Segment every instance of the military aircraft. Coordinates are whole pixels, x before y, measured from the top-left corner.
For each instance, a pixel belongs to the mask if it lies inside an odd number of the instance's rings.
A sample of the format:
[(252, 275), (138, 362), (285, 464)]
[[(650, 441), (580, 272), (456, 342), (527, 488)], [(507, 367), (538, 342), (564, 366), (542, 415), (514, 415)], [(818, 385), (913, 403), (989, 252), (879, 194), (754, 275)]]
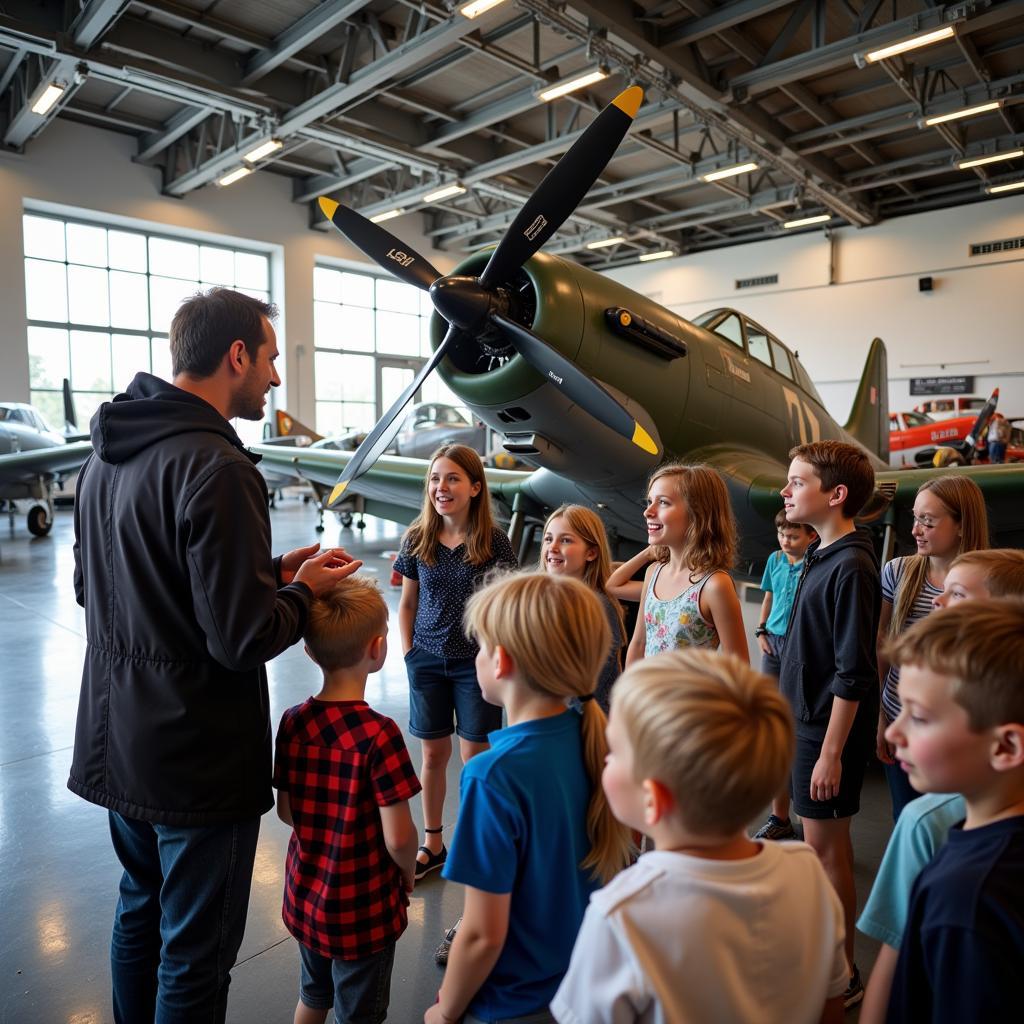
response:
[[(676, 457), (713, 464), (725, 477), (742, 539), (739, 573), (754, 575), (776, 544), (774, 525), (792, 445), (830, 437), (859, 443), (869, 452), (877, 473), (877, 490), (863, 517), (877, 525), (884, 558), (892, 554), (898, 537), (909, 542), (913, 497), (930, 471), (888, 469), (887, 361), (884, 343), (873, 340), (848, 421), (841, 425), (830, 416), (800, 360), (775, 336), (736, 309), (715, 309), (691, 322), (607, 277), (539, 249), (576, 208), (623, 138), (643, 97), (633, 86), (617, 96), (546, 175), (495, 249), (471, 255), (446, 277), (385, 229), (328, 198), (319, 200), (326, 217), (361, 250), (401, 280), (429, 291), (436, 310), (431, 323), (433, 355), (355, 453), (255, 448), (271, 465), (295, 467), (307, 478), (327, 483), (341, 470), (328, 504), (360, 494), (367, 512), (408, 523), (420, 508), (425, 462), (382, 455), (403, 420), (401, 411), (435, 368), (450, 389), (483, 421), (503, 435), (505, 448), (538, 468), (531, 472), (487, 470), (489, 489), (515, 540), (554, 507), (567, 500), (591, 506), (602, 515), (614, 545), (638, 546), (647, 542), (641, 513), (646, 476), (664, 459)], [(1023, 475), (1011, 467), (966, 467), (985, 491), (999, 543), (1024, 545)]]
[(65, 403), (66, 435), (55, 431), (38, 411), (29, 404), (8, 402), (0, 403), (0, 503), (13, 518), (18, 500), (29, 500), (33, 502), (27, 513), (27, 527), (34, 536), (45, 536), (53, 525), (53, 491), (82, 466), (92, 451), (91, 442), (65, 439), (76, 438), (73, 407), (70, 403), (70, 391), (65, 387)]

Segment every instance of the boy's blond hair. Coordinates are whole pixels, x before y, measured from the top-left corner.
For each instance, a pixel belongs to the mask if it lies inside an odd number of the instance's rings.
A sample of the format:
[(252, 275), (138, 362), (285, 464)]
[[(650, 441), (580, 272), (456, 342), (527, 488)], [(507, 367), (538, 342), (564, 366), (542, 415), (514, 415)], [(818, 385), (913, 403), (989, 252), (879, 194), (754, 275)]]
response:
[(359, 663), (365, 655), (369, 645), (375, 637), (384, 635), (388, 618), (388, 608), (376, 582), (365, 576), (356, 575), (344, 579), (310, 602), (304, 639), (312, 659), (325, 671), (348, 668)]
[(1024, 686), (1020, 680), (1024, 661), (1024, 602), (986, 599), (961, 602), (929, 614), (888, 645), (887, 654), (890, 663), (899, 666), (911, 665), (924, 667), (951, 680), (953, 699), (967, 711), (970, 728), (975, 732), (1010, 723), (1024, 723)]
[[(522, 682), (537, 692), (555, 698), (591, 697), (610, 646), (611, 633), (603, 606), (595, 592), (576, 579), (548, 574), (523, 573), (499, 576), (469, 599), (465, 613), (465, 629), (488, 651), (501, 646), (512, 659)], [(580, 866), (591, 871), (604, 885), (631, 859), (632, 847), (630, 832), (611, 815), (600, 781), (607, 752), (605, 714), (593, 698), (582, 703), (582, 732), (584, 763), (592, 785), (587, 817), (587, 830), (592, 848)]]
[(1001, 548), (969, 551), (957, 556), (950, 565), (950, 569), (960, 566), (968, 566), (981, 570), (985, 576), (985, 583), (989, 596), (993, 598), (1015, 597), (1024, 599), (1024, 550)]
[(830, 491), (841, 484), (847, 487), (847, 495), (841, 509), (844, 518), (852, 519), (859, 513), (873, 493), (875, 482), (874, 470), (866, 450), (857, 445), (833, 440), (825, 440), (797, 445), (789, 451), (789, 459), (799, 459), (811, 465), (819, 477), (822, 491)]
[(698, 834), (727, 835), (745, 827), (779, 791), (789, 774), (794, 750), (795, 732), (791, 713), (774, 680), (755, 671), (734, 656), (696, 649), (683, 649), (657, 654), (630, 667), (618, 680), (612, 692), (612, 719), (621, 725), (633, 751), (635, 780), (655, 779), (667, 787), (675, 799), (681, 824)]

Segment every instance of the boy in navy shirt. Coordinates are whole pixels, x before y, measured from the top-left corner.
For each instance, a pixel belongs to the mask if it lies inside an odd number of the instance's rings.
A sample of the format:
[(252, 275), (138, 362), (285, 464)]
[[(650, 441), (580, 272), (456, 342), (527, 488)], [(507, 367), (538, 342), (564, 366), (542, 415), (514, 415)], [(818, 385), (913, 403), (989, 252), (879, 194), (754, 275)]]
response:
[(323, 672), (323, 686), (317, 695), (284, 713), (277, 736), (274, 781), (278, 791), (277, 814), (295, 829), (289, 840), (282, 919), (299, 944), (301, 963), (300, 997), (294, 1016), (295, 1024), (322, 1024), (333, 1003), (338, 1024), (384, 1021), (386, 1017), (396, 941), (406, 928), (408, 896), (413, 887), (417, 837), (408, 802), (421, 789), (396, 722), (372, 710), (363, 698), (368, 674), (380, 670), (387, 654), (387, 607), (377, 587), (366, 578), (352, 577), (311, 603), (305, 635), (305, 651)]
[(787, 484), (781, 492), (789, 522), (810, 524), (820, 537), (808, 548), (781, 657), (780, 690), (789, 702), (796, 722), (797, 741), (791, 781), (792, 806), (802, 819), (805, 840), (814, 848), (843, 905), (850, 983), (843, 1003), (848, 1007), (863, 999), (863, 987), (853, 957), (856, 898), (850, 830), (852, 816), (858, 812), (865, 767), (874, 750), (878, 702), (878, 682), (875, 643), (881, 607), (881, 587), (877, 561), (870, 539), (856, 529), (854, 518), (872, 494), (875, 474), (865, 449), (829, 439), (792, 448)]
[(888, 1021), (927, 1020), (935, 1023), (1007, 1019), (1019, 998), (1021, 966), (1024, 962), (1024, 901), (1020, 882), (1024, 875), (1024, 689), (1021, 685), (1021, 667), (1024, 663), (1024, 604), (1014, 601), (977, 600), (937, 611), (909, 629), (890, 646), (892, 663), (901, 666), (899, 690), (903, 710), (885, 733), (914, 788), (921, 792), (960, 792), (966, 802), (966, 820), (951, 829), (947, 842), (916, 880), (888, 1006)]

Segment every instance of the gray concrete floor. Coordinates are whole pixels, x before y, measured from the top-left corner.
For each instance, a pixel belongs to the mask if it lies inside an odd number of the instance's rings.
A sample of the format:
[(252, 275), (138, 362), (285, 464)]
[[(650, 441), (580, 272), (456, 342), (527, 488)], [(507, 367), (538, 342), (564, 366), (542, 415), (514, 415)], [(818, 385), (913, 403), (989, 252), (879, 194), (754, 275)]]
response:
[[(0, 1023), (99, 1024), (110, 1020), (108, 945), (120, 871), (110, 845), (105, 811), (72, 795), (65, 786), (70, 763), (84, 644), (84, 622), (72, 592), (72, 514), (62, 509), (48, 538), (31, 538), (20, 514), (13, 529), (0, 522)], [(299, 956), (280, 919), (280, 906), (288, 829), (271, 813), (262, 820), (246, 933), (233, 974), (228, 1018), (229, 1022), (290, 1022), (297, 991)], [(409, 910), (409, 928), (398, 945), (389, 1019), (405, 1024), (420, 1020), (442, 977), (431, 956), (446, 927), (457, 918), (461, 905), (461, 890), (434, 874), (416, 889)], [(862, 810), (854, 825), (858, 894), (863, 904), (891, 829), (888, 795), (880, 773), (868, 775)], [(342, 545), (365, 560), (367, 570), (379, 574), (396, 629), (398, 590), (388, 587), (390, 565), (385, 553), (397, 548), (400, 531), (394, 524), (369, 519), (366, 531), (343, 529), (328, 515), (322, 543)], [(297, 645), (269, 665), (271, 711), (275, 725), (284, 709), (305, 699), (318, 686), (318, 673)], [(406, 728), (408, 721), (406, 681), (399, 645), (393, 643), (383, 672), (370, 680), (367, 696), (372, 705)], [(276, 552), (312, 542), (316, 517), (312, 507), (287, 498), (271, 514)], [(450, 829), (456, 814), (459, 767), (455, 758), (449, 771), (449, 793), (445, 819)], [(857, 959), (866, 978), (877, 945), (858, 934)], [(751, 629), (756, 622), (757, 603), (744, 604), (744, 617)], [(419, 764), (419, 742), (407, 736), (414, 763)], [(413, 815), (422, 821), (418, 802)]]

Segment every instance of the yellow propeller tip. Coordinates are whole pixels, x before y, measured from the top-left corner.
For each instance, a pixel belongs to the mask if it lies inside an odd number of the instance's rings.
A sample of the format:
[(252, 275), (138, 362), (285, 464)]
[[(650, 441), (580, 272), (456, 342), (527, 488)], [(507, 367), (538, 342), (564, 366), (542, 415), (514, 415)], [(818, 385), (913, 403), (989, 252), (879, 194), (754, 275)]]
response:
[(643, 89), (639, 86), (633, 86), (629, 87), (623, 91), (612, 101), (614, 106), (620, 109), (630, 118), (635, 118), (643, 99)]
[(645, 451), (654, 455), (658, 455), (658, 448), (653, 439), (640, 424), (635, 422), (635, 430), (632, 438), (632, 442)]
[(329, 506), (333, 506), (336, 502), (343, 494), (347, 486), (347, 481), (337, 484), (332, 491), (327, 503)]
[(320, 208), (328, 220), (333, 220), (334, 215), (340, 204), (337, 202), (325, 196), (321, 196), (318, 200)]

